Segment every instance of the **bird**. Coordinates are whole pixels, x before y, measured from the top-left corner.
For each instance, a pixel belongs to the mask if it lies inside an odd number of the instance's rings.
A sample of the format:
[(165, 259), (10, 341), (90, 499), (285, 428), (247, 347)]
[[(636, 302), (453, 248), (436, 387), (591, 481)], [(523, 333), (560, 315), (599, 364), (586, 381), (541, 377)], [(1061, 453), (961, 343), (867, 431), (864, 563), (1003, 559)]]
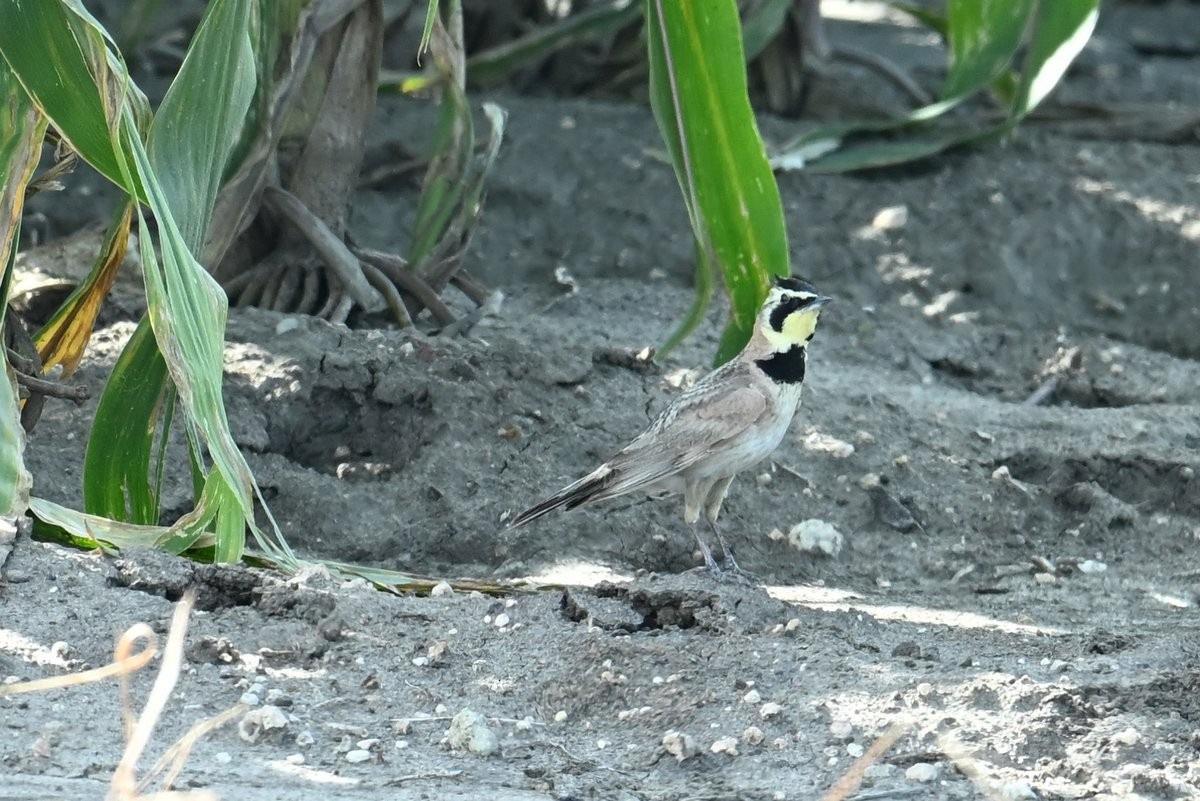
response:
[[(664, 408), (647, 429), (598, 468), (508, 520), (506, 528), (517, 528), (558, 509), (572, 509), (636, 492), (683, 494), (684, 522), (689, 526), (708, 570), (720, 579), (730, 573), (746, 576), (716, 524), (733, 477), (768, 457), (781, 442), (800, 403), (808, 351), (822, 308), (831, 301), (803, 277), (776, 277), (756, 317), (751, 337), (739, 354), (703, 377)], [(721, 548), (725, 567), (719, 566), (697, 527), (702, 511)]]

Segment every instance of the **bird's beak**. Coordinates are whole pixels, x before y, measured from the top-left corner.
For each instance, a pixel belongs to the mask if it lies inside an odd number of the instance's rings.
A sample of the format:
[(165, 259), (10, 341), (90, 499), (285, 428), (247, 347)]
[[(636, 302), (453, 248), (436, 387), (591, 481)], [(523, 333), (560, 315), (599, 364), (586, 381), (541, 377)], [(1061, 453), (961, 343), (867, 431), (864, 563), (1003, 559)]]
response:
[(808, 304), (809, 310), (820, 309), (834, 300), (832, 297), (826, 296), (819, 296)]

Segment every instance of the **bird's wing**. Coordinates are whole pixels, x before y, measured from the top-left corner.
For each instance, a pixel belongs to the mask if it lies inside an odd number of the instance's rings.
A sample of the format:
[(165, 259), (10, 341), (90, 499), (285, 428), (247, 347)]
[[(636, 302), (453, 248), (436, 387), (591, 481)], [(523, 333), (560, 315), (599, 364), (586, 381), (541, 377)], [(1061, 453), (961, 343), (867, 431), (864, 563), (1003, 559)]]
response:
[(603, 493), (604, 497), (611, 497), (642, 488), (682, 471), (702, 460), (757, 422), (769, 408), (769, 400), (764, 389), (754, 385), (724, 386), (718, 385), (698, 386), (681, 397), (664, 411), (648, 431), (639, 437), (606, 464), (614, 471), (615, 479)]

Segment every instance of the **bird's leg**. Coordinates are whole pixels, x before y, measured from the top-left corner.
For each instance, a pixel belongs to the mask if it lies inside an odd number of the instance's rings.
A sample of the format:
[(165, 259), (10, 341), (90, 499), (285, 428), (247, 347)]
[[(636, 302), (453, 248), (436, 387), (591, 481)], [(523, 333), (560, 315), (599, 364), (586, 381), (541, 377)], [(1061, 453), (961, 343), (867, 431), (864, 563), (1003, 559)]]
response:
[(706, 568), (713, 574), (718, 577), (722, 577), (723, 573), (722, 568), (716, 562), (711, 549), (701, 536), (697, 526), (698, 520), (694, 520), (691, 524), (691, 529), (704, 560)]
[(723, 577), (723, 572), (715, 560), (710, 547), (701, 536), (697, 524), (707, 493), (707, 487), (693, 483), (687, 485), (684, 490), (684, 520), (690, 527), (705, 563), (705, 567), (715, 576), (719, 578)]
[(736, 575), (748, 578), (754, 578), (753, 574), (741, 568), (736, 561), (732, 550), (716, 525), (720, 509), (733, 477), (730, 476), (719, 480), (711, 488), (707, 494), (705, 506), (706, 516), (711, 530), (722, 548), (724, 564), (724, 569)]
[(723, 571), (748, 579), (755, 579), (756, 575), (740, 567), (735, 558), (732, 550), (720, 532), (714, 519), (709, 518), (709, 526), (721, 546), (723, 553)]

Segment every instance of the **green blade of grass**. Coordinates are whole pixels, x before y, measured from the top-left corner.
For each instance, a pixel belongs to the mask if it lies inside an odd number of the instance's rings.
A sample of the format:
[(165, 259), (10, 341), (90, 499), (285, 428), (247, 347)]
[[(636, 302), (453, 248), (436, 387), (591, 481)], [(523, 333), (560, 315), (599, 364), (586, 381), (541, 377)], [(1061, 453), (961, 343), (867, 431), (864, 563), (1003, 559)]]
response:
[(652, 106), (677, 174), (697, 243), (697, 295), (687, 316), (662, 349), (668, 352), (693, 330), (703, 315), (716, 275), (722, 275), (731, 300), (730, 320), (717, 355), (718, 363), (730, 359), (747, 341), (772, 276), (789, 273), (787, 243), (782, 204), (748, 98), (745, 65), (736, 3), (731, 0), (691, 3), (647, 0), (646, 13)]

